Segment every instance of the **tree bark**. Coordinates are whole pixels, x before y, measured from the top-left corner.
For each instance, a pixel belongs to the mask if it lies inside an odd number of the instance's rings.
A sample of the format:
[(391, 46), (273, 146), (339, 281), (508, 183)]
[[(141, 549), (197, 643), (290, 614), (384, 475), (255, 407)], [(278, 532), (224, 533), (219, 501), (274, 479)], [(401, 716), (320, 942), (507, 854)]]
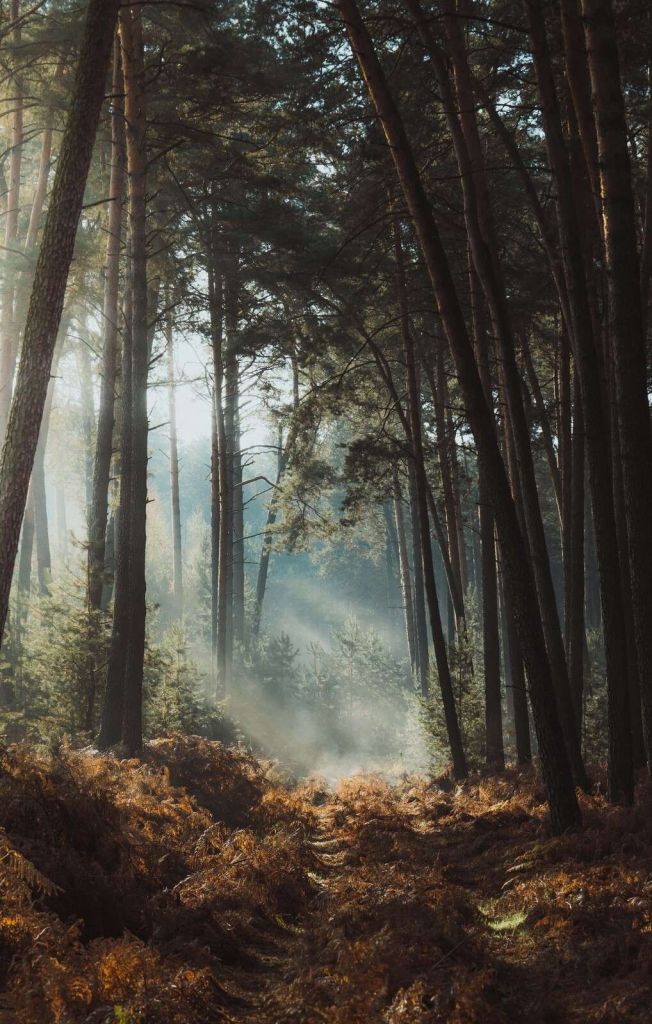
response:
[[(2, 310), (0, 324), (0, 441), (4, 440), (12, 396), (18, 348), (18, 325), (16, 319), (16, 274), (14, 263), (17, 253), (22, 157), (24, 137), (24, 98), (20, 75), (15, 70), (11, 77), (16, 89), (10, 143), (9, 171), (5, 213), (4, 256), (5, 265), (1, 295)], [(21, 44), (21, 27), (19, 19), (20, 0), (11, 0), (10, 18), (15, 24), (12, 34), (12, 43), (15, 50), (19, 49)], [(14, 52), (14, 61), (18, 58)]]
[(126, 286), (120, 381), (120, 467), (119, 504), (114, 519), (114, 586), (112, 628), (104, 696), (97, 746), (102, 750), (118, 743), (122, 736), (125, 670), (131, 620), (130, 615), (130, 510), (132, 469), (131, 450), (132, 422), (132, 328), (131, 274)]
[(122, 211), (125, 171), (125, 153), (122, 68), (119, 42), (116, 37), (113, 70), (113, 104), (111, 118), (111, 164), (107, 226), (106, 263), (104, 284), (102, 368), (89, 524), (87, 577), (88, 599), (89, 607), (97, 609), (101, 608), (105, 569), (105, 554), (111, 462), (113, 456), (116, 382), (119, 338), (119, 287), (122, 223)]
[(579, 379), (576, 372), (573, 393), (573, 423), (570, 510), (570, 549), (568, 555), (570, 563), (570, 574), (568, 651), (571, 692), (573, 697), (578, 734), (581, 741), (583, 708), (585, 635), (584, 534), (584, 523), (585, 439), (584, 424)]
[(146, 579), (145, 575), (148, 442), (147, 386), (149, 362), (149, 339), (146, 224), (146, 177), (147, 167), (144, 63), (141, 8), (122, 8), (120, 15), (120, 34), (124, 74), (132, 302), (131, 377), (131, 470), (129, 509), (129, 587), (130, 625), (125, 670), (122, 736), (127, 753), (134, 757), (142, 748), (142, 693), (145, 641), (146, 609)]
[[(478, 467), (479, 509), (479, 522), (481, 542), (483, 660), (484, 669), (486, 760), (489, 770), (500, 771), (504, 769), (504, 752), (502, 718), (502, 700), (500, 662), (499, 617), (496, 553), (495, 522), (482, 463)], [(486, 400), (493, 411), (493, 393), (489, 354), (489, 344), (483, 298), (473, 263), (469, 260), (469, 273), (472, 314), (476, 357)]]
[(216, 621), (216, 663), (218, 696), (225, 696), (230, 684), (229, 647), (229, 624), (228, 615), (229, 593), (228, 576), (232, 553), (231, 514), (230, 509), (231, 489), (224, 405), (223, 311), (223, 279), (217, 267), (215, 247), (216, 239), (212, 237), (208, 271), (209, 301), (214, 380), (214, 393), (217, 445), (217, 464), (219, 503), (218, 525), (219, 529), (218, 548), (217, 612)]
[(168, 383), (169, 431), (170, 455), (171, 517), (172, 525), (174, 617), (180, 621), (183, 617), (183, 585), (182, 540), (180, 501), (179, 468), (177, 423), (173, 325), (169, 309), (170, 297), (168, 293), (166, 303), (168, 310), (166, 317), (166, 327)]
[(397, 540), (401, 594), (404, 612), (405, 632), (413, 680), (416, 679), (417, 659), (412, 584), (407, 545), (403, 504), (398, 474), (398, 470), (394, 469), (393, 478), (393, 508)]
[(409, 463), (408, 470), (408, 485), (410, 516), (410, 532), (413, 575), (413, 613), (415, 636), (416, 677), (420, 694), (426, 700), (429, 694), (430, 660), (425, 598), (422, 547), (414, 467)]

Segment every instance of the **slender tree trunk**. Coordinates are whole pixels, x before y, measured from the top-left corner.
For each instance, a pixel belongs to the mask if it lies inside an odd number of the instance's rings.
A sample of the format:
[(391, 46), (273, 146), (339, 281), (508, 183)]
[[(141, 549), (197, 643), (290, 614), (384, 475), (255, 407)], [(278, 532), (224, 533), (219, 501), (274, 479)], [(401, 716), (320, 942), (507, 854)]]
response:
[(432, 393), (435, 413), (435, 421), (437, 437), (437, 445), (448, 543), (447, 547), (449, 552), (452, 569), (463, 606), (463, 598), (465, 583), (462, 573), (462, 555), (460, 549), (460, 532), (458, 520), (459, 507), (456, 499), (451, 458), (455, 440), (449, 436), (447, 424), (446, 410), (449, 405), (448, 385), (442, 344), (437, 344), (435, 388)]
[(511, 691), (511, 700), (514, 728), (517, 762), (521, 766), (531, 764), (532, 758), (531, 739), (524, 666), (519, 645), (514, 612), (510, 599), (508, 589), (503, 586), (502, 591), (505, 626), (505, 660), (508, 667), (507, 672), (508, 685)]
[[(15, 70), (10, 79), (17, 92), (13, 100), (14, 106), (10, 141), (9, 171), (5, 213), (4, 252), (5, 267), (0, 295), (2, 308), (0, 324), (0, 440), (4, 440), (9, 414), (18, 348), (18, 327), (15, 314), (16, 292), (16, 273), (14, 265), (17, 253), (22, 157), (24, 137), (24, 103), (22, 82), (19, 74)], [(19, 0), (11, 0), (10, 17), (16, 24), (12, 32), (12, 43), (15, 51), (19, 51), (21, 44), (21, 29), (19, 20), (20, 6)], [(20, 60), (18, 53), (14, 52), (13, 61)]]
[(276, 487), (269, 506), (257, 577), (254, 617), (252, 629), (253, 636), (257, 637), (259, 632), (263, 606), (267, 585), (273, 538), (271, 530), (276, 522), (278, 511), (278, 491), (286, 468), (288, 457), (295, 442), (297, 426), (295, 417), (299, 407), (300, 395), (298, 367), (296, 357), (292, 356), (292, 387), (293, 398), (292, 403), (293, 417), (291, 421), (284, 448), (282, 424), (278, 431), (278, 453)]
[[(485, 710), (486, 762), (490, 769), (500, 771), (504, 769), (504, 753), (502, 719), (502, 699), (500, 665), (499, 619), (496, 555), (495, 523), (482, 464), (478, 466), (479, 480), (479, 520), (481, 540), (482, 580), (482, 615)], [(473, 264), (470, 259), (470, 288), (476, 356), (487, 403), (493, 411), (493, 391), (491, 377), (488, 339), (483, 297)]]
[[(48, 386), (30, 486), (28, 501), (31, 505), (30, 513), (32, 520), (31, 530), (24, 531), (21, 545), (20, 564), (31, 567), (33, 556), (32, 548), (36, 541), (37, 575), (40, 595), (44, 596), (48, 595), (51, 581), (51, 562), (45, 476), (45, 459), (58, 365), (65, 340), (67, 329), (68, 319), (64, 317), (64, 326), (53, 357), (52, 374)], [(26, 545), (26, 551), (21, 549)]]
[(34, 504), (34, 531), (36, 544), (37, 566), (37, 576), (40, 595), (45, 596), (50, 594), (51, 574), (51, 562), (45, 476), (45, 443), (39, 442), (37, 449), (32, 476)]
[[(628, 131), (620, 75), (615, 23), (611, 0), (582, 0), (598, 149), (602, 208), (602, 219), (609, 297), (609, 339), (613, 354), (623, 488), (634, 618), (645, 735), (649, 761), (652, 770), (652, 516), (652, 474), (648, 471), (652, 463), (652, 434), (647, 382), (646, 347), (641, 300), (634, 200), (628, 142)], [(625, 742), (625, 729), (616, 741)]]
[(233, 473), (233, 639), (236, 644), (242, 645), (245, 633), (245, 558), (244, 535), (244, 508), (242, 454), (239, 401), (239, 381), (236, 374), (234, 381), (234, 414)]
[(393, 508), (397, 540), (401, 594), (404, 611), (405, 632), (413, 680), (416, 678), (417, 666), (417, 658), (412, 584), (407, 545), (404, 512), (399, 480), (398, 471), (394, 468), (393, 485)]
[(527, 374), (531, 389), (537, 416), (542, 435), (545, 452), (561, 523), (562, 517), (562, 488), (561, 475), (554, 444), (552, 430), (540, 385), (533, 362), (528, 341), (527, 332), (522, 335), (522, 348)]
[(558, 432), (561, 487), (561, 534), (564, 575), (564, 615), (566, 647), (568, 652), (570, 644), (570, 629), (572, 590), (572, 564), (571, 549), (572, 527), (572, 487), (573, 477), (572, 454), (572, 419), (570, 347), (562, 336), (558, 364), (558, 410), (559, 428)]
[(409, 469), (409, 492), (411, 548), (413, 572), (413, 612), (415, 639), (416, 676), (421, 696), (427, 699), (429, 692), (430, 660), (425, 598), (421, 533), (420, 529), (414, 469), (410, 464)]
[(584, 424), (579, 380), (576, 372), (574, 384), (571, 491), (570, 500), (570, 572), (569, 627), (568, 640), (570, 677), (578, 734), (581, 739), (583, 707), (585, 635), (584, 534), (584, 523), (585, 439)]
[[(213, 682), (216, 691), (218, 684), (218, 617), (220, 518), (219, 459), (219, 448), (216, 406), (217, 401), (214, 382), (213, 388), (211, 418), (211, 643)], [(215, 381), (216, 375), (214, 366), (213, 371)]]
[(218, 559), (216, 643), (216, 660), (218, 696), (226, 694), (230, 685), (229, 644), (229, 633), (230, 625), (228, 613), (230, 596), (229, 577), (230, 564), (232, 560), (232, 543), (230, 503), (231, 499), (231, 481), (224, 400), (223, 320), (224, 316), (223, 287), (222, 275), (217, 271), (215, 250), (216, 238), (211, 239), (211, 256), (209, 264), (209, 299), (214, 375), (214, 391), (217, 443), (217, 462), (219, 502), (218, 524), (219, 528)]
[(114, 587), (112, 629), (105, 688), (99, 733), (97, 741), (99, 749), (105, 749), (119, 742), (122, 735), (125, 669), (131, 621), (130, 614), (130, 510), (132, 469), (131, 452), (132, 420), (132, 324), (133, 320), (131, 294), (131, 273), (127, 280), (125, 304), (120, 383), (120, 467), (119, 504), (114, 519)]
[(71, 106), (61, 148), (40, 250), (24, 336), (23, 347), (0, 465), (0, 641), (3, 633), (9, 607), (9, 594), (31, 472), (33, 465), (71, 259), (103, 96), (118, 5), (117, 0), (89, 0)]
[(142, 691), (145, 643), (146, 601), (146, 580), (145, 576), (148, 438), (147, 388), (149, 361), (149, 341), (146, 230), (146, 173), (147, 169), (145, 89), (141, 8), (121, 9), (120, 25), (125, 93), (125, 103), (132, 291), (131, 398), (131, 471), (129, 513), (130, 520), (129, 543), (130, 626), (125, 671), (122, 737), (128, 754), (133, 757), (142, 748)]
[(552, 675), (540, 622), (538, 604), (531, 568), (518, 522), (498, 444), (494, 422), (485, 398), (477, 366), (447, 259), (404, 127), (371, 41), (354, 0), (337, 0), (336, 5), (346, 25), (353, 53), (357, 60), (384, 131), (414, 225), (456, 366), (479, 456), (484, 464), (500, 538), (502, 558), (515, 611), (522, 652), (526, 661), (543, 774), (547, 790), (553, 828), (558, 831), (574, 826), (580, 817), (570, 766), (555, 701)]
[(33, 483), (30, 483), (22, 529), (18, 575), (18, 593), (21, 606), (20, 618), (22, 619), (24, 610), (23, 606), (30, 593), (31, 587), (32, 565), (33, 557), (35, 526), (34, 495)]
[[(171, 513), (172, 527), (174, 616), (179, 620), (183, 618), (183, 594), (182, 539), (180, 501), (179, 468), (177, 426), (173, 325), (169, 310), (166, 317), (167, 362), (168, 366), (168, 389), (170, 456)], [(170, 300), (168, 294), (166, 303), (169, 309)]]
[(95, 410), (94, 405), (92, 371), (89, 348), (83, 338), (78, 342), (77, 357), (81, 422), (81, 437), (83, 445), (85, 505), (87, 512), (87, 518), (91, 506), (94, 469), (94, 438), (96, 433), (95, 424)]
[[(268, 576), (273, 539), (273, 528), (276, 522), (278, 509), (277, 490), (274, 490), (268, 509), (258, 569), (256, 584), (255, 606), (252, 627), (252, 637), (257, 638), (259, 634)], [(278, 443), (278, 452), (276, 478), (276, 489), (280, 486), (285, 466), (285, 459), (283, 449), (283, 432), (282, 425), (279, 425), (277, 437)]]
[[(456, 706), (453, 686), (438, 600), (433, 560), (427, 497), (427, 477), (425, 467), (420, 410), (420, 391), (413, 339), (410, 325), (403, 252), (399, 221), (393, 218), (394, 251), (396, 266), (397, 293), (400, 316), (401, 332), (405, 356), (408, 397), (408, 411), (411, 435), (417, 518), (419, 531), (424, 582), (442, 702), (455, 779), (465, 778), (468, 771)], [(426, 684), (424, 696), (428, 693)]]
[(111, 120), (111, 164), (107, 226), (106, 265), (104, 284), (102, 369), (89, 523), (87, 581), (89, 607), (97, 609), (101, 608), (105, 571), (105, 551), (111, 465), (113, 450), (116, 382), (119, 336), (119, 288), (123, 200), (125, 169), (125, 152), (122, 72), (119, 42), (116, 38), (114, 49), (113, 80), (113, 104)]

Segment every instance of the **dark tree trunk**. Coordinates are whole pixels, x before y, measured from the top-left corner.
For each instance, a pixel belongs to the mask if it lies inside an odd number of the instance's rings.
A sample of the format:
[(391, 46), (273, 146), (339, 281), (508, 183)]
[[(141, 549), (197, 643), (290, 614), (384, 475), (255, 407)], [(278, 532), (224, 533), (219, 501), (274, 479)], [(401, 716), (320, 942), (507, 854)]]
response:
[(405, 130), (368, 33), (361, 19), (354, 0), (337, 0), (336, 5), (346, 25), (353, 53), (357, 59), (383, 128), (413, 222), (456, 366), (479, 456), (483, 462), (499, 533), (503, 563), (516, 615), (520, 643), (527, 669), (544, 779), (547, 790), (553, 829), (561, 831), (577, 824), (580, 816), (572, 775), (555, 701), (552, 676), (541, 625), (534, 581), (498, 444), (494, 421), (484, 396), (482, 385), (448, 262)]
[(277, 437), (278, 443), (278, 452), (276, 478), (276, 487), (269, 503), (263, 538), (256, 582), (255, 605), (252, 626), (252, 635), (255, 639), (259, 634), (268, 576), (273, 539), (273, 528), (276, 522), (278, 509), (277, 490), (281, 482), (285, 465), (285, 458), (283, 448), (283, 428), (279, 426)]
[(117, 40), (114, 49), (111, 160), (107, 229), (106, 262), (104, 286), (102, 367), (89, 523), (87, 581), (89, 607), (97, 609), (101, 608), (105, 571), (105, 552), (109, 486), (113, 445), (117, 360), (118, 356), (119, 282), (123, 200), (125, 169), (125, 152), (122, 73), (119, 44)]
[[(216, 405), (215, 382), (213, 388), (211, 418), (211, 645), (213, 682), (216, 692), (218, 683), (218, 621), (220, 514), (219, 461), (219, 447)], [(213, 370), (215, 380), (215, 366)]]
[(573, 400), (572, 464), (570, 504), (570, 549), (569, 553), (570, 569), (569, 623), (568, 640), (570, 677), (578, 734), (581, 739), (583, 707), (585, 635), (584, 536), (584, 523), (585, 439), (581, 396), (578, 377), (575, 373)]
[(214, 378), (214, 395), (217, 442), (217, 464), (219, 504), (218, 523), (219, 532), (218, 545), (218, 561), (216, 636), (216, 663), (218, 696), (226, 693), (230, 685), (229, 644), (230, 623), (228, 614), (230, 597), (229, 573), (232, 560), (231, 503), (231, 477), (228, 454), (224, 402), (223, 309), (223, 284), (222, 277), (216, 266), (215, 237), (211, 241), (212, 250), (209, 265), (209, 298)]
[[(494, 517), (482, 464), (478, 466), (479, 510), (479, 520), (481, 544), (482, 582), (482, 617), (485, 708), (486, 762), (490, 769), (500, 771), (504, 769), (504, 753), (502, 719), (502, 701), (500, 663), (499, 619), (495, 529)], [(473, 265), (470, 260), (470, 288), (476, 356), (485, 395), (489, 407), (493, 410), (493, 391), (490, 366), (489, 341), (485, 316), (484, 301)]]
[(147, 386), (149, 362), (149, 341), (146, 230), (146, 174), (147, 170), (145, 88), (141, 8), (122, 9), (120, 16), (120, 31), (125, 89), (125, 98), (132, 302), (131, 377), (131, 468), (129, 511), (129, 603), (130, 625), (125, 670), (122, 738), (128, 755), (133, 756), (142, 748), (142, 691), (145, 643), (146, 605), (146, 580), (145, 576), (148, 440)]
[(456, 498), (452, 464), (452, 449), (455, 443), (454, 437), (450, 437), (447, 422), (447, 409), (449, 402), (448, 385), (442, 343), (437, 343), (435, 388), (433, 392), (438, 455), (448, 542), (448, 549), (452, 570), (463, 607), (463, 599), (465, 583), (462, 572), (462, 554), (460, 548), (460, 530), (458, 520), (459, 507)]
[(397, 540), (401, 595), (404, 612), (405, 632), (413, 679), (416, 679), (417, 667), (417, 658), (413, 596), (405, 526), (405, 521), (398, 472), (394, 469), (393, 490), (393, 507)]
[[(5, 264), (1, 294), (0, 347), (0, 441), (4, 440), (9, 415), (18, 348), (18, 325), (15, 313), (16, 297), (16, 276), (13, 264), (17, 247), (22, 161), (24, 137), (24, 100), (21, 76), (14, 67), (11, 77), (16, 93), (14, 103), (10, 143), (9, 168), (5, 211), (4, 252)], [(20, 50), (21, 42), (20, 7), (19, 0), (11, 0), (10, 17), (15, 26), (12, 32), (12, 44), (16, 51)]]
[(524, 333), (522, 339), (522, 348), (527, 374), (533, 397), (537, 417), (542, 434), (544, 448), (561, 523), (562, 517), (562, 484), (560, 470), (555, 450), (551, 425), (530, 351), (527, 333)]
[(105, 749), (119, 742), (122, 735), (125, 669), (130, 627), (130, 510), (132, 469), (131, 454), (132, 419), (132, 328), (131, 275), (129, 275), (125, 303), (120, 382), (120, 465), (119, 505), (114, 518), (114, 585), (112, 629), (105, 688), (99, 733), (97, 741), (99, 749)]
[(419, 690), (423, 698), (428, 698), (430, 669), (428, 633), (426, 614), (421, 533), (420, 529), (414, 469), (410, 464), (409, 473), (410, 535), (413, 572), (413, 617), (414, 621), (416, 674)]
[(30, 594), (35, 530), (34, 495), (33, 483), (31, 483), (29, 490), (23, 521), (18, 572), (18, 594), (21, 607), (20, 617), (22, 618), (23, 606)]
[(31, 472), (34, 460), (66, 285), (102, 101), (118, 7), (117, 0), (89, 0), (71, 106), (63, 138), (39, 255), (24, 335), (22, 353), (0, 465), (0, 640), (3, 633), (8, 611), (9, 594)]
[[(393, 227), (396, 268), (397, 290), (401, 330), (406, 366), (408, 401), (408, 413), (410, 425), (415, 492), (415, 505), (420, 541), (423, 575), (440, 690), (455, 779), (465, 778), (468, 771), (456, 706), (452, 679), (438, 601), (433, 560), (427, 497), (428, 487), (424, 455), (420, 411), (421, 399), (414, 345), (409, 318), (403, 251), (399, 221), (394, 217)], [(427, 684), (423, 696), (428, 696)]]
[[(179, 467), (177, 425), (173, 327), (170, 312), (166, 316), (166, 326), (168, 385), (169, 428), (170, 458), (171, 517), (172, 527), (174, 617), (179, 620), (183, 618), (183, 578), (182, 555), (182, 538), (180, 500)], [(169, 311), (169, 295), (167, 295), (167, 303)]]

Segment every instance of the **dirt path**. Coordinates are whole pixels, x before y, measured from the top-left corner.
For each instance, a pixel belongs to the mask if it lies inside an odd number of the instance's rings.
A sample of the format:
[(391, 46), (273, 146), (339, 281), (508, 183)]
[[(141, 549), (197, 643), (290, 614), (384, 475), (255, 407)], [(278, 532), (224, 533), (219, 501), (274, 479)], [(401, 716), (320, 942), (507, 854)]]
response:
[(265, 980), (259, 999), (238, 1019), (261, 1022), (387, 1022), (477, 1024), (593, 1022), (607, 1024), (650, 1020), (652, 955), (649, 919), (631, 892), (643, 893), (650, 855), (649, 843), (639, 843), (640, 871), (619, 850), (623, 837), (615, 819), (570, 838), (550, 839), (536, 793), (510, 797), (508, 782), (502, 800), (489, 790), (452, 798), (432, 790), (392, 790), (381, 782), (349, 781), (317, 812), (317, 825), (305, 841), (313, 892), (291, 928), (275, 969)]

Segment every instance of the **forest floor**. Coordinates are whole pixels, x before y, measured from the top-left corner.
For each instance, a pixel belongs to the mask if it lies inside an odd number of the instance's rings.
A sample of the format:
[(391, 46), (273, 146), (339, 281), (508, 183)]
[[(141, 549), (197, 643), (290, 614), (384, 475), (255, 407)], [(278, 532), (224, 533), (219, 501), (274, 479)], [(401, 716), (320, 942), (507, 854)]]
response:
[(1, 1024), (201, 1024), (205, 1023), (388, 1024), (533, 1024), (649, 1022), (652, 1018), (652, 802), (645, 788), (635, 809), (610, 809), (601, 796), (583, 798), (584, 828), (557, 839), (548, 834), (543, 793), (533, 772), (508, 771), (497, 779), (475, 779), (456, 789), (413, 778), (392, 786), (379, 777), (345, 779), (333, 790), (317, 780), (286, 786), (275, 769), (242, 752), (196, 738), (173, 737), (149, 743), (143, 763), (66, 750), (45, 756), (20, 746), (0, 750), (0, 1017)]

